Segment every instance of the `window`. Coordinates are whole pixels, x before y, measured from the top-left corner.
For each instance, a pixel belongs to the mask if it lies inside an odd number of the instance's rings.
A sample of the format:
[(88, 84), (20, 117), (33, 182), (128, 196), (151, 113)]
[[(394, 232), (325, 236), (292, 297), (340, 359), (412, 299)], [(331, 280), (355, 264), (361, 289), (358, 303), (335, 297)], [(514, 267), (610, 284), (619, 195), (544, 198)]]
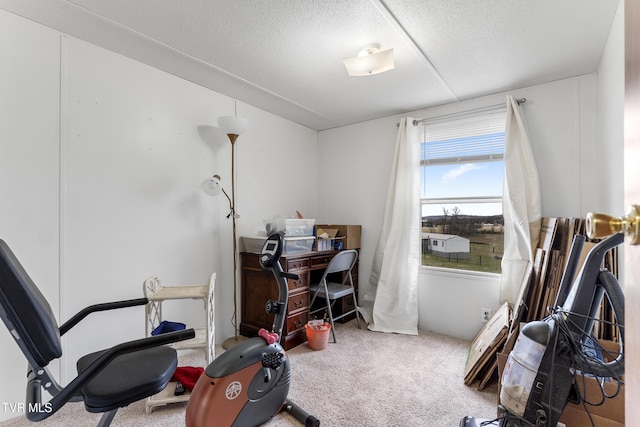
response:
[(496, 107), (470, 113), (424, 120), (421, 144), (421, 195), (422, 217), (422, 265), (494, 273), (500, 273), (504, 242), (504, 225), (502, 206), (504, 141), (506, 113), (505, 107)]

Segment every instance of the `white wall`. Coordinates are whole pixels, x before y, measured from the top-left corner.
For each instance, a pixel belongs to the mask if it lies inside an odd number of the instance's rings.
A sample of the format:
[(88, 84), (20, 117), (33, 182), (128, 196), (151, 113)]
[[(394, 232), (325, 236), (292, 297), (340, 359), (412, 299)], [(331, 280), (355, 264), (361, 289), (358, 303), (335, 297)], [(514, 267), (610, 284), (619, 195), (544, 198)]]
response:
[(425, 269), (420, 270), (418, 295), (419, 301), (419, 329), (432, 331), (449, 336), (471, 339), (481, 326), (480, 308), (486, 308), (493, 309), (497, 307), (499, 282), (494, 275), (479, 273), (475, 274), (451, 272), (441, 269)]
[[(603, 54), (598, 72), (598, 141), (597, 148), (598, 166), (602, 171), (596, 185), (598, 200), (596, 211), (620, 217), (625, 214), (624, 195), (624, 106), (625, 89), (624, 1), (620, 1)], [(623, 266), (620, 266), (619, 275), (621, 285), (624, 289), (625, 279)], [(619, 260), (623, 263), (625, 245), (620, 245), (619, 249), (620, 253)]]
[(599, 101), (598, 110), (598, 142), (597, 147), (598, 167), (606, 171), (605, 179), (598, 180), (597, 185), (598, 202), (596, 210), (621, 217), (624, 213), (624, 199), (623, 195), (624, 181), (623, 155), (624, 147), (624, 96), (625, 88), (624, 27), (624, 1), (621, 1), (614, 19), (607, 43), (603, 54), (598, 72), (598, 97)]
[[(216, 157), (200, 139), (197, 126), (216, 116), (233, 112), (233, 102), (202, 88), (118, 55), (64, 35), (61, 39), (63, 54), (61, 100), (61, 213), (60, 244), (61, 248), (60, 319), (66, 319), (89, 303), (142, 296), (142, 279), (156, 273), (168, 283), (203, 283), (211, 272), (220, 270), (219, 256), (222, 249), (210, 236), (217, 226), (214, 220), (216, 212), (207, 212), (207, 207), (218, 204), (197, 190), (199, 182), (221, 163), (224, 153)], [(67, 379), (74, 373), (73, 361), (88, 351), (143, 335), (142, 309), (127, 309), (115, 316), (95, 315), (80, 324), (66, 340)], [(203, 318), (196, 309), (187, 311), (184, 322), (190, 325), (203, 324)], [(225, 286), (218, 288), (225, 299)], [(79, 337), (83, 345), (72, 345)], [(93, 333), (107, 327), (104, 334)]]
[[(606, 177), (606, 172), (597, 167), (597, 75), (587, 75), (525, 88), (510, 93), (517, 98), (527, 98), (524, 110), (541, 179), (543, 216), (585, 216), (597, 203), (596, 183), (599, 176)], [(396, 139), (398, 115), (346, 127), (320, 132), (319, 165), (333, 164), (335, 168), (323, 167), (319, 168), (319, 211), (322, 221), (359, 223), (363, 225), (360, 277), (360, 291), (366, 293), (373, 254), (381, 225), (387, 180)], [(499, 280), (497, 276), (466, 276), (459, 274), (448, 275), (437, 270), (424, 269), (420, 275), (419, 328), (468, 339), (472, 338), (482, 326), (480, 319), (480, 307), (494, 308), (499, 307), (498, 292)], [(504, 93), (415, 112), (407, 115), (416, 118), (428, 118), (503, 103), (506, 99)], [(473, 298), (462, 298), (453, 303), (448, 299), (457, 295), (473, 295)]]
[[(210, 198), (200, 191), (200, 181), (216, 172), (222, 176), (226, 188), (230, 190), (231, 144), (215, 127), (217, 116), (238, 114), (249, 118), (251, 128), (237, 140), (237, 190), (238, 236), (253, 234), (262, 227), (262, 220), (277, 215), (293, 215), (297, 209), (313, 218), (317, 213), (317, 132), (226, 97), (169, 74), (0, 10), (0, 83), (1, 139), (0, 148), (0, 237), (10, 245), (47, 298), (61, 323), (88, 304), (142, 296), (142, 280), (155, 273), (168, 284), (204, 284), (213, 271), (218, 275), (215, 300), (217, 342), (233, 335), (231, 320), (233, 311), (231, 223), (226, 217), (228, 205), (224, 197)], [(75, 376), (75, 360), (83, 354), (144, 335), (143, 308), (131, 308), (112, 313), (101, 313), (90, 316), (63, 338), (64, 363), (53, 366), (55, 373), (61, 371), (63, 384)], [(0, 330), (0, 363), (3, 381), (0, 391), (0, 402), (23, 402), (25, 362), (4, 326)], [(165, 316), (198, 327), (205, 323), (201, 303), (186, 301), (169, 305)], [(0, 421), (18, 415), (1, 409)]]
[[(57, 142), (59, 131), (59, 71), (60, 67), (59, 40), (54, 32), (29, 22), (19, 22), (12, 16), (0, 11), (0, 57), (2, 61), (0, 68), (0, 112), (3, 118), (0, 122), (0, 238), (9, 244), (33, 279), (41, 285), (40, 290), (57, 310), (59, 306), (59, 181), (59, 146)], [(4, 325), (0, 325), (0, 403), (24, 402), (26, 362)], [(0, 411), (0, 421), (19, 414), (4, 411), (4, 406)], [(51, 367), (53, 372), (59, 372), (59, 363)], [(14, 43), (17, 38), (24, 41), (20, 44)]]
[(319, 223), (328, 224), (358, 224), (362, 226), (359, 262), (359, 279), (360, 295), (363, 295), (367, 285), (384, 211), (383, 205), (386, 194), (391, 165), (395, 150), (396, 128), (396, 117), (381, 119), (320, 132), (318, 158), (319, 169), (318, 174), (318, 184)]
[[(10, 244), (63, 321), (81, 307), (100, 301), (141, 295), (142, 279), (156, 272), (168, 283), (203, 282), (213, 270), (219, 274), (216, 296), (216, 329), (218, 342), (232, 334), (230, 224), (225, 218), (226, 201), (205, 197), (198, 189), (201, 179), (217, 171), (229, 183), (230, 145), (212, 126), (219, 115), (233, 115), (235, 106), (229, 98), (0, 10), (0, 111), (4, 120), (0, 121), (0, 237)], [(318, 133), (247, 105), (237, 104), (238, 114), (250, 118), (250, 129), (238, 139), (238, 235), (250, 235), (262, 227), (262, 219), (299, 211), (324, 223), (350, 223), (363, 225), (360, 278), (363, 293), (368, 285), (369, 272), (380, 226), (399, 115)], [(604, 192), (610, 182), (622, 189), (623, 15), (619, 10), (597, 75), (588, 75), (514, 91), (512, 95), (529, 99), (524, 108), (542, 178), (544, 216), (584, 215), (595, 207), (621, 215), (623, 196)], [(420, 274), (420, 328), (470, 339), (481, 326), (478, 308), (498, 306), (498, 281), (494, 276), (449, 274), (425, 269)], [(88, 348), (141, 335), (143, 324), (142, 311), (129, 308), (124, 315), (90, 318), (63, 343), (70, 360)], [(23, 402), (25, 362), (6, 330), (0, 327), (1, 402)], [(419, 119), (504, 102), (504, 93), (408, 114)], [(170, 312), (199, 322), (199, 316), (189, 316), (190, 305)], [(62, 367), (68, 380), (73, 372), (70, 362)], [(18, 415), (0, 411), (0, 421)]]

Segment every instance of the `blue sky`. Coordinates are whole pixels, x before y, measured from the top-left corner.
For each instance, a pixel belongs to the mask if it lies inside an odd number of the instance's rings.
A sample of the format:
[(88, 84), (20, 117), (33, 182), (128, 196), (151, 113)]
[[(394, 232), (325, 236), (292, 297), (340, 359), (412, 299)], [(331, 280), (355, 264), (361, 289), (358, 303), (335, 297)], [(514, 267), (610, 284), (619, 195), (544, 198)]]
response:
[[(467, 197), (480, 196), (502, 196), (503, 171), (503, 161), (493, 161), (491, 162), (463, 163), (440, 165), (433, 165), (422, 168), (421, 177), (424, 191), (421, 197), (428, 198)], [(449, 210), (456, 205), (460, 209), (460, 214), (477, 215), (493, 215), (502, 213), (502, 207), (500, 203), (488, 204), (456, 204), (444, 206)], [(423, 216), (434, 215), (443, 215), (443, 209), (443, 205), (423, 206)]]

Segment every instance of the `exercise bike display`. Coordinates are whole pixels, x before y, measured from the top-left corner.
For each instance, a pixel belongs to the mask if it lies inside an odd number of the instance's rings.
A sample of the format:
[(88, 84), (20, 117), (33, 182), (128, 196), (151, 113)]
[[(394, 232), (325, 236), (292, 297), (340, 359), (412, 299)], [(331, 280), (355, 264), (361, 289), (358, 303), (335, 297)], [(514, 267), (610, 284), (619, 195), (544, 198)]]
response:
[(288, 279), (298, 280), (297, 274), (284, 272), (279, 262), (283, 245), (283, 238), (279, 233), (268, 237), (262, 248), (259, 260), (263, 269), (272, 271), (278, 284), (279, 296), (277, 301), (270, 300), (266, 304), (266, 313), (275, 314), (272, 330), (260, 329), (258, 337), (251, 338), (236, 345), (222, 354), (212, 362), (198, 380), (192, 392), (186, 411), (186, 427), (221, 426), (233, 426), (244, 427), (260, 425), (284, 410), (309, 427), (318, 427), (321, 422), (287, 398), (291, 380), (289, 359), (279, 342), (284, 326), (288, 296)]

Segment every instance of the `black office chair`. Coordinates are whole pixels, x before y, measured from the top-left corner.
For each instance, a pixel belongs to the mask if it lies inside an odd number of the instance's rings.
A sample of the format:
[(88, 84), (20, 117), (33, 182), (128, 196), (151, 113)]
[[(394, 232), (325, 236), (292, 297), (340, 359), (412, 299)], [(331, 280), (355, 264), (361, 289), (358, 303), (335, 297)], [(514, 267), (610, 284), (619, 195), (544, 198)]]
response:
[[(60, 337), (88, 315), (94, 312), (147, 304), (146, 298), (92, 305), (82, 310), (58, 328), (56, 321), (50, 306), (5, 242), (0, 239), (0, 316), (28, 361), (27, 386), (25, 413), (29, 421), (40, 421), (52, 415), (68, 402), (84, 401), (86, 411), (94, 413), (103, 413), (98, 426), (108, 426), (119, 408), (152, 395), (164, 389), (170, 380), (177, 365), (177, 355), (174, 349), (163, 345), (195, 337), (193, 329), (169, 333), (119, 344), (109, 349), (86, 355), (77, 361), (78, 376), (64, 387), (60, 386), (52, 376), (47, 367), (51, 361), (62, 356)], [(43, 403), (41, 394), (44, 388), (52, 397), (48, 402)]]
[[(355, 313), (358, 327), (360, 329), (356, 296), (351, 272), (356, 262), (358, 255), (356, 250), (351, 249), (338, 252), (331, 260), (322, 277), (319, 283), (309, 285), (313, 296), (310, 305), (312, 308), (310, 313), (312, 318), (315, 313), (326, 311), (330, 321), (332, 334), (334, 343), (337, 343), (334, 321)], [(336, 301), (351, 294), (353, 298), (354, 308), (338, 315), (335, 318), (332, 311)], [(341, 283), (329, 281), (329, 275), (336, 273), (343, 273), (343, 277)], [(314, 303), (318, 297), (324, 298), (325, 302), (321, 307), (313, 307)]]

